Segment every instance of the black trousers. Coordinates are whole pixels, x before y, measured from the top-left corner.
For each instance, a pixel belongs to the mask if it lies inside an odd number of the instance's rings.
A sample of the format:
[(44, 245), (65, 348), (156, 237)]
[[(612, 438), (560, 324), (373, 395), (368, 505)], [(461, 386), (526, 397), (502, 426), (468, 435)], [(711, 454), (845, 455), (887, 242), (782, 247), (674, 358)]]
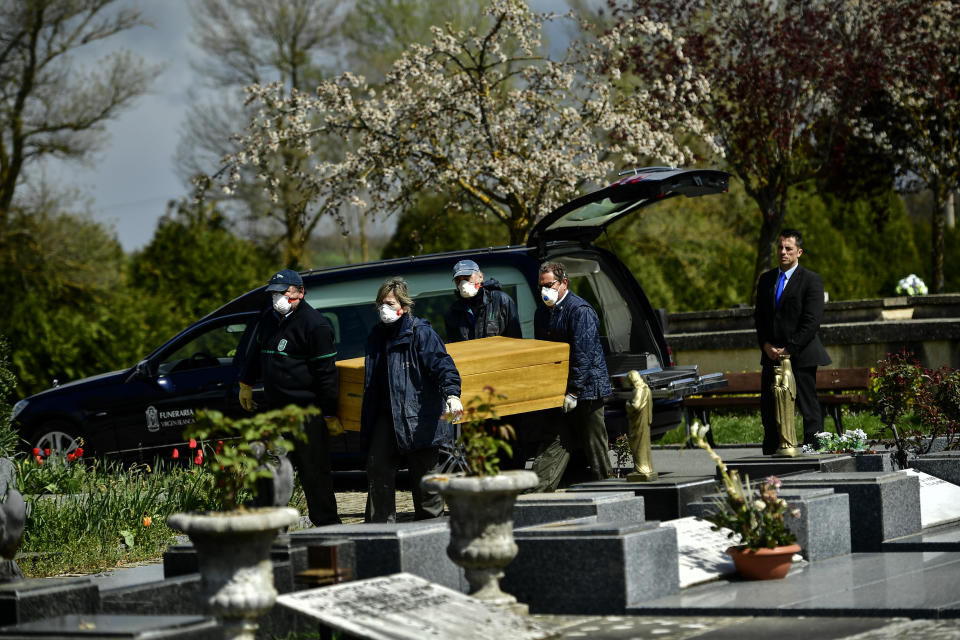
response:
[(340, 524), (331, 470), (329, 434), (323, 416), (314, 416), (306, 423), (307, 442), (297, 441), (289, 457), (300, 478), (306, 499), (311, 522), (316, 526)]
[[(823, 417), (816, 390), (816, 376), (817, 366), (811, 367), (794, 367), (793, 372), (797, 388), (796, 406), (803, 419), (803, 444), (818, 445), (815, 434), (823, 431)], [(776, 419), (776, 405), (772, 387), (775, 378), (774, 365), (763, 365), (761, 377), (761, 417), (764, 430), (763, 455), (769, 455), (775, 452), (779, 445), (779, 430)]]
[(570, 412), (565, 414), (558, 410), (550, 415), (552, 422), (552, 438), (536, 458), (532, 469), (538, 476), (539, 482), (534, 492), (553, 492), (558, 488), (571, 456), (571, 452), (580, 447), (585, 453), (594, 480), (606, 480), (611, 474), (608, 440), (605, 424), (603, 399), (583, 400)]
[(368, 488), (365, 516), (365, 522), (396, 522), (396, 494), (395, 477), (403, 456), (407, 461), (416, 521), (443, 516), (444, 504), (443, 498), (439, 493), (422, 491), (420, 481), (425, 474), (439, 472), (439, 448), (434, 447), (403, 453), (399, 452), (391, 415), (382, 411), (377, 417), (370, 437), (366, 469)]

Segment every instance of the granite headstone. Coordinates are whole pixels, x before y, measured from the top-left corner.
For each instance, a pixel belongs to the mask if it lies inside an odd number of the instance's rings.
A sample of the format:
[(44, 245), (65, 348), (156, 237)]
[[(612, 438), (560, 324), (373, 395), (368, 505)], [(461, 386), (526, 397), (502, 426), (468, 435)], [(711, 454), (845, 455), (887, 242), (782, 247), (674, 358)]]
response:
[(300, 618), (299, 627), (306, 628), (313, 621), (313, 633), (319, 628), (342, 632), (352, 638), (367, 640), (421, 640), (425, 638), (456, 638), (460, 640), (534, 640), (555, 637), (555, 634), (528, 618), (487, 604), (464, 594), (430, 582), (418, 576), (405, 573), (351, 582), (279, 596), (276, 603), (289, 613), (288, 618)]

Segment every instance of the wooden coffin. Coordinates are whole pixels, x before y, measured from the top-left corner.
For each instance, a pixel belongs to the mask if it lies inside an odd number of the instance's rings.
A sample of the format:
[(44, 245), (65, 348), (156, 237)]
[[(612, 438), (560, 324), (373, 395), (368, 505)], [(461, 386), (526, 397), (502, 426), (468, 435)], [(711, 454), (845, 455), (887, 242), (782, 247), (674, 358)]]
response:
[[(502, 416), (563, 406), (569, 366), (569, 344), (556, 342), (502, 337), (491, 337), (445, 345), (453, 359), (462, 379), (461, 399), (465, 407), (477, 396), (486, 399), (485, 387), (493, 388), (495, 394), (506, 396), (501, 400), (494, 399), (495, 411)], [(364, 357), (336, 362), (339, 373), (339, 393), (338, 416), (346, 430), (359, 430), (364, 377)]]

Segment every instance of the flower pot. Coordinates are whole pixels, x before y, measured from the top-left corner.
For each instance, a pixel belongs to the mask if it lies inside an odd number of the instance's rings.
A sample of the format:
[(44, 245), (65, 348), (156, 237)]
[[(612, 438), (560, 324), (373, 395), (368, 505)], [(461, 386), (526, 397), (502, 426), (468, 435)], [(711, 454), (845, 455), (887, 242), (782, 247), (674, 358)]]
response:
[(786, 576), (791, 566), (793, 555), (801, 551), (801, 547), (796, 544), (768, 548), (762, 548), (754, 550), (741, 546), (730, 547), (725, 552), (732, 557), (738, 574), (745, 579), (759, 580), (770, 579), (781, 579)]
[(172, 514), (167, 520), (168, 526), (187, 534), (196, 549), (201, 577), (201, 597), (208, 611), (219, 619), (224, 629), (224, 638), (232, 640), (253, 640), (258, 626), (257, 620), (273, 606), (277, 595), (273, 582), (273, 571), (269, 555), (271, 546), (280, 528), (290, 525), (300, 517), (297, 510), (287, 507), (269, 507), (253, 509), (221, 512)]
[(486, 602), (526, 614), (526, 606), (518, 603), (515, 598), (500, 589), (499, 581), (503, 576), (503, 568), (513, 560), (518, 550), (513, 537), (512, 511), (518, 494), (537, 485), (537, 475), (529, 471), (507, 471), (493, 476), (469, 477), (458, 474), (436, 474), (424, 477), (421, 483), (423, 489), (440, 493), (444, 498), (450, 510), (450, 542), (446, 551), (452, 561), (463, 568), (470, 587), (470, 595)]

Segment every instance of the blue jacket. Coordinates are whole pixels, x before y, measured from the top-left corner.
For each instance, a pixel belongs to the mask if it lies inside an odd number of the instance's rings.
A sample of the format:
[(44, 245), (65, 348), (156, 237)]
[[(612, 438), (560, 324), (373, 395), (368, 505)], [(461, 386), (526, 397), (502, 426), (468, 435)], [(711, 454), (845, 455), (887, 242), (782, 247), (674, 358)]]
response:
[(535, 339), (565, 342), (570, 345), (570, 364), (567, 386), (567, 393), (574, 393), (579, 399), (586, 400), (603, 398), (612, 394), (610, 382), (599, 333), (599, 318), (589, 302), (569, 291), (563, 300), (552, 308), (540, 304), (534, 314)]
[(495, 336), (503, 336), (522, 339), (522, 334), (516, 305), (511, 297), (502, 290), (500, 283), (495, 279), (491, 278), (484, 281), (476, 296), (468, 300), (456, 293), (457, 299), (445, 315), (446, 339), (448, 343)]
[[(378, 323), (371, 331), (367, 339), (365, 365), (365, 380), (361, 414), (361, 432), (369, 436), (374, 425), (380, 394), (388, 393), (398, 448), (402, 452), (419, 450), (439, 445), (452, 438), (451, 424), (439, 420), (445, 408), (445, 398), (451, 395), (459, 397), (461, 393), (461, 379), (452, 358), (447, 354), (443, 343), (428, 321), (406, 313), (398, 320), (399, 328)], [(381, 358), (386, 358), (389, 389), (377, 388), (373, 379)]]

